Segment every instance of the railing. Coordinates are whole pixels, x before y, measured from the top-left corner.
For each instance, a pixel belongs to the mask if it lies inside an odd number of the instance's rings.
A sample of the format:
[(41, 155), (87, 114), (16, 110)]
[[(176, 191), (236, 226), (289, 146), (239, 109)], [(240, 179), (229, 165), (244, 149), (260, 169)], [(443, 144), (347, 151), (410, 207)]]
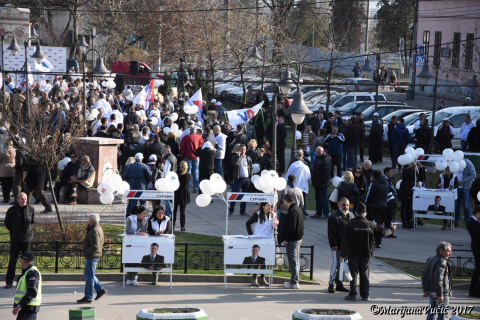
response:
[[(59, 270), (80, 270), (84, 268), (83, 242), (65, 242), (57, 241), (55, 242), (32, 242), (32, 251), (35, 256), (35, 264), (40, 268), (42, 272), (50, 272), (59, 273)], [(223, 243), (208, 244), (190, 243), (187, 242), (183, 243), (175, 243), (175, 258), (173, 266), (173, 270), (183, 270), (184, 275), (192, 271), (190, 270), (201, 270), (206, 271), (215, 270), (219, 271), (224, 269), (223, 258)], [(122, 253), (121, 242), (108, 242), (104, 244), (103, 254), (97, 265), (97, 270), (116, 270), (122, 273), (123, 267), (121, 261)], [(309, 246), (301, 246), (300, 259), (300, 272), (309, 274), (310, 280), (313, 280), (313, 271), (314, 245)], [(285, 251), (285, 247), (277, 247), (275, 271), (289, 271), (288, 262)], [(9, 242), (0, 242), (0, 269), (7, 269), (10, 255)], [(20, 268), (20, 260), (17, 260), (17, 267)], [(235, 268), (240, 268), (243, 266), (238, 266)]]
[[(475, 262), (473, 257), (457, 256), (452, 256), (448, 259), (448, 263), (452, 274), (452, 276), (463, 277), (471, 277), (474, 269), (475, 269)], [(462, 252), (466, 252), (465, 256), (466, 255), (470, 255), (472, 254), (471, 250), (454, 249), (453, 253)]]

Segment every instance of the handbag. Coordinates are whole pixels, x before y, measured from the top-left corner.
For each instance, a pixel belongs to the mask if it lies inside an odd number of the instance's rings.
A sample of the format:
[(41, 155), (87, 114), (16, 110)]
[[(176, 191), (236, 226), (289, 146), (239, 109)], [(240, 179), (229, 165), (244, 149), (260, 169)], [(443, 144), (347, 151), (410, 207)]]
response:
[(353, 280), (347, 263), (344, 258), (340, 264), (339, 273), (340, 271), (339, 278), (342, 282), (349, 282)]
[(331, 202), (338, 203), (338, 195), (339, 197), (338, 189), (334, 189), (334, 190), (330, 196), (329, 199)]

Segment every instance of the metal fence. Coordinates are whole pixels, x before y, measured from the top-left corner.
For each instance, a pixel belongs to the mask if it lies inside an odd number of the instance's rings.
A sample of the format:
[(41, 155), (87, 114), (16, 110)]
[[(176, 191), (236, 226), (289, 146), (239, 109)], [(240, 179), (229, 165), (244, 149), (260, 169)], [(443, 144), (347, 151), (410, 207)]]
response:
[[(59, 270), (82, 270), (84, 267), (83, 246), (83, 242), (65, 242), (58, 241), (54, 242), (32, 242), (32, 251), (35, 256), (35, 264), (44, 272), (50, 272), (59, 273)], [(186, 242), (184, 243), (175, 243), (175, 258), (173, 266), (173, 270), (183, 270), (183, 274), (194, 273), (192, 270), (201, 270), (205, 271), (214, 270), (224, 270), (223, 257), (223, 244), (196, 243), (194, 244)], [(121, 242), (106, 242), (104, 245), (103, 254), (97, 265), (97, 269), (102, 270), (123, 271), (123, 266), (121, 262), (122, 252)], [(309, 246), (301, 246), (300, 259), (300, 272), (308, 274), (311, 280), (313, 280), (313, 271), (314, 245)], [(277, 247), (275, 271), (289, 271), (288, 260), (286, 257), (285, 247)], [(0, 242), (0, 269), (6, 269), (8, 266), (10, 253), (9, 242)], [(16, 267), (20, 267), (19, 259)], [(242, 268), (241, 264), (234, 268)]]
[(471, 250), (454, 249), (453, 251), (455, 254), (459, 252), (463, 252), (465, 256), (452, 256), (448, 259), (448, 263), (452, 274), (452, 276), (463, 277), (471, 277), (473, 272), (475, 268), (475, 262), (473, 257), (464, 257), (472, 254)]

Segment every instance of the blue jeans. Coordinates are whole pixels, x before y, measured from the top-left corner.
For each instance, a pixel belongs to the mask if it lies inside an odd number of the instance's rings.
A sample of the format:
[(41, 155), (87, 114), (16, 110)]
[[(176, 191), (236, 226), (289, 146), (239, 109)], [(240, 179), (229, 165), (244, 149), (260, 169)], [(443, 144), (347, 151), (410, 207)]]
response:
[(300, 248), (302, 241), (303, 240), (299, 240), (297, 241), (289, 241), (287, 245), (286, 246), (286, 251), (289, 265), (291, 274), (290, 284), (295, 285), (293, 284), (298, 284), (300, 267), (299, 255), (300, 253)]
[(346, 148), (347, 162), (347, 168), (349, 168), (354, 169), (357, 165), (357, 147), (348, 147)]
[(464, 215), (464, 219), (465, 223), (467, 223), (470, 217), (470, 203), (471, 201), (469, 193), (469, 189), (461, 188), (457, 188), (457, 198), (455, 201), (455, 223), (459, 223), (461, 216), (461, 206), (463, 201)]
[(85, 281), (85, 298), (90, 301), (93, 300), (93, 292), (94, 288), (97, 293), (101, 290), (103, 289), (103, 287), (100, 283), (100, 282), (95, 275), (96, 268), (98, 263), (99, 259), (85, 259), (85, 267), (84, 271)]
[(303, 192), (302, 191), (304, 203), (303, 212), (303, 216), (305, 219), (306, 214), (307, 204), (307, 193)]
[(146, 204), (146, 200), (142, 200), (135, 199), (131, 200), (128, 200), (127, 210), (126, 215), (126, 217), (130, 216), (131, 214), (132, 209), (138, 204), (138, 201), (140, 201), (140, 205), (145, 206)]
[(172, 206), (170, 201), (164, 200), (162, 202), (161, 200), (161, 205), (164, 206), (165, 211), (165, 215), (169, 217), (171, 220), (172, 216)]
[[(237, 192), (241, 190), (243, 192), (249, 192), (250, 188), (250, 179), (248, 178), (235, 178), (232, 187), (232, 192)], [(246, 204), (245, 202), (241, 202), (240, 207), (240, 213), (245, 213), (246, 208)], [(235, 206), (235, 202), (230, 202), (229, 211), (230, 214), (233, 214)]]
[(461, 140), (461, 150), (465, 152), (466, 150), (467, 152), (468, 146), (468, 142), (464, 140)]
[(214, 162), (214, 173), (216, 173), (223, 177), (223, 169), (222, 167), (223, 163), (223, 159), (215, 159)]
[[(188, 166), (187, 172), (190, 173), (191, 173), (193, 181), (194, 187), (193, 186), (193, 191), (198, 191), (199, 187), (199, 176), (198, 172), (199, 164), (199, 158), (192, 160), (185, 158), (183, 159), (187, 162)], [(189, 182), (188, 188), (190, 188), (190, 184)]]
[[(426, 319), (429, 320), (435, 320), (435, 319), (439, 320), (443, 320), (445, 319), (445, 315), (441, 313), (437, 314), (432, 314), (431, 311), (429, 311)], [(432, 309), (436, 309), (437, 305), (437, 301), (431, 296), (431, 292), (428, 292), (429, 296), (429, 303), (432, 308)], [(444, 297), (444, 305), (447, 306), (449, 305), (449, 296), (447, 295), (445, 296)]]
[(316, 215), (321, 216), (323, 215), (328, 216), (329, 214), (329, 203), (327, 193), (327, 188), (315, 188), (316, 211)]

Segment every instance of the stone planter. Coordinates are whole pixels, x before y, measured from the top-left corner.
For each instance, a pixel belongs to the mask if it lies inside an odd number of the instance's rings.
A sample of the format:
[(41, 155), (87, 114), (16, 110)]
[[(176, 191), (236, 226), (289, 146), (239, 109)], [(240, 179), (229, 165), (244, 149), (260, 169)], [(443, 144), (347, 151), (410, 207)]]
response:
[(171, 308), (159, 308), (153, 307), (140, 310), (135, 318), (138, 320), (149, 320), (154, 319), (171, 320), (194, 319), (203, 320), (207, 320), (208, 318), (206, 314), (202, 309), (189, 307)]
[(320, 309), (312, 308), (308, 309), (304, 309), (296, 310), (293, 315), (292, 320), (363, 320), (361, 315), (355, 311), (344, 309)]
[(480, 319), (480, 313), (476, 312), (472, 312), (469, 316), (468, 319), (466, 315), (465, 316), (459, 315), (452, 315), (450, 318), (450, 320), (467, 320), (476, 319)]
[(91, 320), (95, 320), (95, 308), (93, 307), (80, 307), (78, 308), (73, 308), (69, 310), (69, 319), (72, 320), (82, 320), (86, 319)]

